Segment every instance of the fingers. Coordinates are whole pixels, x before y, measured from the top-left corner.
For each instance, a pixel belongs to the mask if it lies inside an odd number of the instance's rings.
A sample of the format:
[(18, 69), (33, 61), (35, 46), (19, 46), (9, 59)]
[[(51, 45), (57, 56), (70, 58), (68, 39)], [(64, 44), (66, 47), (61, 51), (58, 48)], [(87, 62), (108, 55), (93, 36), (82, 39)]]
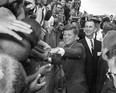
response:
[(43, 66), (46, 68), (50, 68), (51, 66), (51, 64), (47, 64)]
[(0, 33), (8, 34), (19, 40), (22, 40), (22, 36), (21, 38), (18, 34), (11, 30), (4, 27), (5, 26), (0, 26), (1, 30), (0, 29)]
[(36, 85), (39, 87), (40, 88), (41, 88), (46, 84), (45, 79), (45, 77), (42, 77), (40, 80), (41, 75), (39, 74), (36, 78), (36, 83), (39, 79), (40, 81), (40, 83)]
[(40, 83), (45, 82), (46, 77), (44, 76), (40, 78)]
[(42, 82), (41, 84), (38, 84), (36, 85), (40, 88), (44, 86), (45, 86), (46, 82)]
[(22, 21), (16, 20), (15, 20), (12, 22), (19, 24), (23, 26), (25, 26), (29, 28), (32, 27), (30, 25)]
[(30, 25), (27, 24), (21, 21), (17, 21), (19, 20), (16, 21), (15, 20), (9, 28), (14, 30), (17, 31), (18, 31), (29, 34), (32, 32), (32, 29), (30, 29)]
[(9, 30), (5, 33), (8, 34), (19, 40), (22, 40), (22, 37), (21, 37), (16, 33), (13, 31), (9, 31)]
[[(0, 25), (0, 29), (1, 27), (0, 33), (5, 33), (10, 35), (14, 37), (19, 40), (22, 40), (22, 37), (21, 37), (16, 33), (13, 31), (18, 31), (24, 33), (30, 34), (32, 31), (33, 30), (29, 28), (32, 27), (26, 23), (25, 23), (21, 21), (16, 20), (12, 20), (6, 19), (8, 20), (2, 20), (1, 18)], [(3, 30), (3, 31), (2, 32), (2, 30)]]
[(37, 78), (36, 76), (35, 82), (36, 82), (40, 79), (41, 75), (42, 74), (38, 74)]
[(44, 75), (50, 72), (52, 67), (51, 64), (47, 64), (45, 65), (40, 67), (38, 71), (38, 73), (42, 73), (40, 74)]
[(49, 63), (46, 67), (46, 72), (48, 72), (48, 74), (51, 70), (53, 66), (50, 64)]

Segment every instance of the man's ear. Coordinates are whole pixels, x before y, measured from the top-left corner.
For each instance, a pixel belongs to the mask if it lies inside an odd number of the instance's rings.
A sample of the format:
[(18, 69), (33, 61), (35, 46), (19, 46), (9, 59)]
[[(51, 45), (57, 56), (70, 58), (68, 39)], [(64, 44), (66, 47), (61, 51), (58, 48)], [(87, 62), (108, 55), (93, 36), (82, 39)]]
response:
[(94, 28), (94, 34), (97, 30), (97, 27)]
[(79, 38), (77, 34), (75, 37), (75, 40), (79, 40)]
[(85, 32), (85, 28), (83, 28), (84, 34)]

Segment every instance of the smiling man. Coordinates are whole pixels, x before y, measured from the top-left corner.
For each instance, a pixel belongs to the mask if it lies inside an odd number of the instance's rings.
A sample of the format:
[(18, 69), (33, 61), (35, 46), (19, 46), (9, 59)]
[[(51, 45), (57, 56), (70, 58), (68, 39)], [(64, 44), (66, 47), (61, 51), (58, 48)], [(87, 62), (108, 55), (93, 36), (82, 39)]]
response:
[[(63, 40), (65, 44), (64, 48), (61, 48), (59, 47), (51, 49), (50, 53), (53, 54), (60, 54), (61, 56), (59, 57), (59, 55), (58, 56), (58, 57), (57, 56), (55, 60), (55, 57), (53, 57), (52, 62), (57, 64), (62, 64), (63, 68), (65, 74), (64, 75), (64, 79), (65, 77), (64, 81), (66, 81), (63, 85), (64, 89), (62, 89), (62, 92), (65, 88), (66, 92), (67, 93), (89, 93), (86, 91), (88, 91), (86, 83), (85, 74), (84, 72), (85, 68), (84, 69), (85, 63), (85, 50), (82, 44), (81, 43), (77, 43), (76, 39), (77, 39), (79, 31), (77, 28), (78, 27), (68, 26), (64, 32), (63, 36)], [(61, 59), (59, 61), (58, 58)]]
[(91, 20), (87, 21), (86, 21), (84, 29), (85, 34), (85, 38), (80, 40), (79, 42), (82, 43), (85, 48), (86, 53), (85, 72), (87, 80), (87, 82), (89, 89), (89, 93), (95, 93), (96, 89), (95, 88), (96, 84), (97, 70), (97, 64), (101, 51), (101, 42), (94, 39), (93, 36), (95, 32), (95, 23)]

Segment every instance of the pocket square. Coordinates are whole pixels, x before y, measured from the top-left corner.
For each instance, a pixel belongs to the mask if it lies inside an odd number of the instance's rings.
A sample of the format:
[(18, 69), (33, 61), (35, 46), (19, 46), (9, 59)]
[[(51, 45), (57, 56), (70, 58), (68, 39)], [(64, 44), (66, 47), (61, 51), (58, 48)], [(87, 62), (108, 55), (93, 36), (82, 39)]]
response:
[(100, 56), (101, 54), (101, 52), (97, 52), (97, 56)]

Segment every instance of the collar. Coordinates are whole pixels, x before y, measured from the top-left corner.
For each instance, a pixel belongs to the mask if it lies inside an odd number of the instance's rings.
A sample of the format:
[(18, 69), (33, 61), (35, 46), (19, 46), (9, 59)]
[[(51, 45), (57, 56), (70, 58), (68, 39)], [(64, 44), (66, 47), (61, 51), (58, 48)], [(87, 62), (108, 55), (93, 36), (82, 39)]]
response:
[(85, 36), (85, 40), (88, 42), (90, 42), (90, 41), (91, 39), (94, 45), (94, 39), (92, 39), (94, 38), (90, 39), (89, 38)]
[(75, 41), (67, 45), (64, 46), (67, 48), (72, 48), (73, 46), (77, 41)]

